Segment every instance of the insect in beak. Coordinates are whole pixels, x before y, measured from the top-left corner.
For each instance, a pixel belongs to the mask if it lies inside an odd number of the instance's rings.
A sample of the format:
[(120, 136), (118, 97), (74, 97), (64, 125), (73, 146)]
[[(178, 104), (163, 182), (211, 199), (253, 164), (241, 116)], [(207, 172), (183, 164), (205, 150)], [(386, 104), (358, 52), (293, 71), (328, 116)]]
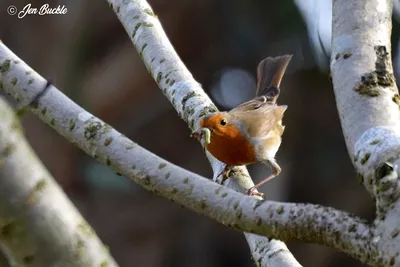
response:
[(206, 144), (210, 144), (211, 142), (211, 133), (210, 129), (204, 127), (196, 130), (191, 133), (190, 137), (195, 138), (199, 140), (200, 140), (204, 135)]

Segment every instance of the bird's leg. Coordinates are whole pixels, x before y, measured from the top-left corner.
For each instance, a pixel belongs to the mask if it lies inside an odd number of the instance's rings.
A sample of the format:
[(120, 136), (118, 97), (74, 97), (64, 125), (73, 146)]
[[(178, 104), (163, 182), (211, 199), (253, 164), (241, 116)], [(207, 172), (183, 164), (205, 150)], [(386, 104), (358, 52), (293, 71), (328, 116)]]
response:
[[(226, 165), (222, 171), (218, 175), (215, 181), (218, 183), (222, 185), (224, 182), (225, 181), (229, 178), (229, 175), (231, 171), (231, 167), (227, 165)], [(221, 175), (221, 179), (218, 179), (218, 177), (220, 177)]]
[(263, 163), (271, 167), (272, 170), (272, 174), (248, 190), (247, 194), (251, 196), (254, 195), (263, 196), (263, 194), (258, 192), (253, 192), (256, 190), (261, 186), (269, 181), (275, 177), (281, 172), (281, 168), (280, 167), (276, 162), (275, 160), (265, 160), (267, 161), (263, 161)]

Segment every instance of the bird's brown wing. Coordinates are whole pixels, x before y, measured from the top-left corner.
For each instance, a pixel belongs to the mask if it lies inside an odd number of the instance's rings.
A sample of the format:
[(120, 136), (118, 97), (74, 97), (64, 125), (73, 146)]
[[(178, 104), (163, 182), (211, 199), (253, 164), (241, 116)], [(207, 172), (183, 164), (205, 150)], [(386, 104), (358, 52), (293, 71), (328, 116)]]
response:
[(281, 80), (292, 57), (291, 55), (286, 55), (273, 58), (269, 57), (260, 62), (257, 69), (257, 90), (255, 98), (240, 105), (233, 109), (228, 113), (238, 121), (240, 121), (247, 131), (250, 137), (265, 137), (278, 122), (282, 120), (283, 114), (287, 107), (288, 106), (279, 106), (275, 104), (280, 92), (279, 85), (280, 87)]
[(285, 106), (279, 106), (273, 103), (260, 101), (256, 99), (254, 99), (245, 103), (230, 111), (229, 113), (235, 120), (240, 121), (250, 137), (258, 138), (265, 137), (275, 125), (277, 122), (282, 120), (283, 114), (287, 107)]
[(230, 111), (228, 112), (244, 112), (258, 109), (262, 106), (266, 104), (269, 104), (267, 98), (263, 96), (259, 97), (257, 97), (253, 99), (243, 103), (236, 107)]

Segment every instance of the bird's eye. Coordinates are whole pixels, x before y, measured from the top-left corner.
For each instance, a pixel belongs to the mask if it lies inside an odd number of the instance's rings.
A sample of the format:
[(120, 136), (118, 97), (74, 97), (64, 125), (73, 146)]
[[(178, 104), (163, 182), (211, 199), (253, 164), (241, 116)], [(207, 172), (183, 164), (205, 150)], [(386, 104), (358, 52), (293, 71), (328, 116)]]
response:
[(224, 126), (228, 123), (227, 122), (226, 119), (222, 119), (220, 122), (221, 125)]

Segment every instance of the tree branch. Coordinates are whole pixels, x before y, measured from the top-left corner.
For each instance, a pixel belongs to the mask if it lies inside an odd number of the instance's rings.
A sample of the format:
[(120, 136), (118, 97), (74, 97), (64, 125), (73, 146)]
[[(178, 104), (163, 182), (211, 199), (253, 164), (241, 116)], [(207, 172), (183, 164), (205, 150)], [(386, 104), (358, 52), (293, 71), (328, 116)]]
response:
[[(259, 241), (264, 242), (258, 234), (285, 240), (296, 240), (308, 242), (314, 242), (338, 249), (364, 261), (369, 260), (368, 255), (374, 251), (374, 247), (370, 240), (372, 236), (370, 227), (363, 221), (343, 212), (310, 204), (281, 203), (262, 200), (241, 194), (181, 168), (162, 159), (134, 143), (102, 121), (85, 111), (53, 86), (50, 86), (30, 110), (62, 135), (87, 153), (124, 176), (128, 177), (148, 190), (172, 200), (197, 212), (208, 216), (227, 226), (251, 233), (247, 237), (254, 254), (260, 256), (256, 262), (261, 265), (284, 266), (298, 264), (281, 241), (271, 241), (266, 247), (260, 247)], [(0, 43), (0, 66), (8, 66), (1, 71), (0, 80), (4, 90), (25, 105), (32, 102), (43, 89), (47, 81), (36, 73), (4, 46)], [(285, 257), (274, 257), (279, 249)]]
[[(134, 0), (130, 1), (118, 0), (107, 0), (117, 15), (136, 48), (140, 56), (143, 60), (149, 72), (165, 95), (172, 104), (178, 113), (180, 117), (186, 121), (192, 130), (199, 125), (199, 118), (213, 112), (217, 111), (216, 107), (204, 92), (199, 83), (195, 81), (193, 77), (184, 64), (180, 59), (166, 35), (157, 17), (148, 3), (144, 0)], [(271, 265), (273, 266), (299, 266), (293, 258), (292, 263), (288, 265), (287, 259), (293, 257), (288, 251), (286, 245), (280, 242), (276, 241), (270, 249), (274, 248), (273, 258), (268, 258), (266, 253), (263, 255), (257, 252), (269, 247), (270, 240), (249, 234), (245, 234), (247, 240), (251, 249), (254, 260), (259, 263), (270, 262), (274, 262), (274, 257), (280, 265)], [(237, 167), (232, 173), (226, 184), (229, 187), (241, 192), (247, 192), (254, 184), (245, 167)], [(214, 177), (214, 181), (221, 172), (225, 166), (213, 157), (207, 152), (207, 156), (213, 169)]]
[(377, 207), (379, 214), (384, 214), (391, 203), (400, 197), (400, 188), (398, 179), (399, 171), (394, 167), (400, 164), (400, 130), (399, 108), (400, 100), (394, 79), (390, 53), (391, 49), (390, 39), (391, 33), (391, 18), (393, 2), (388, 0), (351, 1), (335, 0), (333, 4), (333, 29), (331, 70), (338, 109), (347, 146), (350, 156), (358, 173), (358, 177), (370, 194), (376, 199)]
[(382, 258), (378, 265), (398, 265), (400, 261), (399, 253), (400, 249), (398, 231), (399, 227), (400, 205), (399, 198), (400, 194), (399, 177), (400, 173), (398, 167), (400, 163), (400, 99), (394, 78), (391, 60), (391, 45), (390, 41), (392, 26), (392, 16), (393, 0), (333, 0), (332, 48), (331, 69), (337, 105), (348, 150), (356, 170), (358, 179), (376, 201), (377, 211), (373, 242), (377, 247), (378, 253)]
[(23, 136), (22, 129), (14, 112), (0, 96), (0, 244), (2, 251), (7, 251), (6, 254), (13, 266), (98, 266), (102, 265), (117, 266), (108, 251), (98, 238), (93, 230), (82, 217), (37, 158)]

